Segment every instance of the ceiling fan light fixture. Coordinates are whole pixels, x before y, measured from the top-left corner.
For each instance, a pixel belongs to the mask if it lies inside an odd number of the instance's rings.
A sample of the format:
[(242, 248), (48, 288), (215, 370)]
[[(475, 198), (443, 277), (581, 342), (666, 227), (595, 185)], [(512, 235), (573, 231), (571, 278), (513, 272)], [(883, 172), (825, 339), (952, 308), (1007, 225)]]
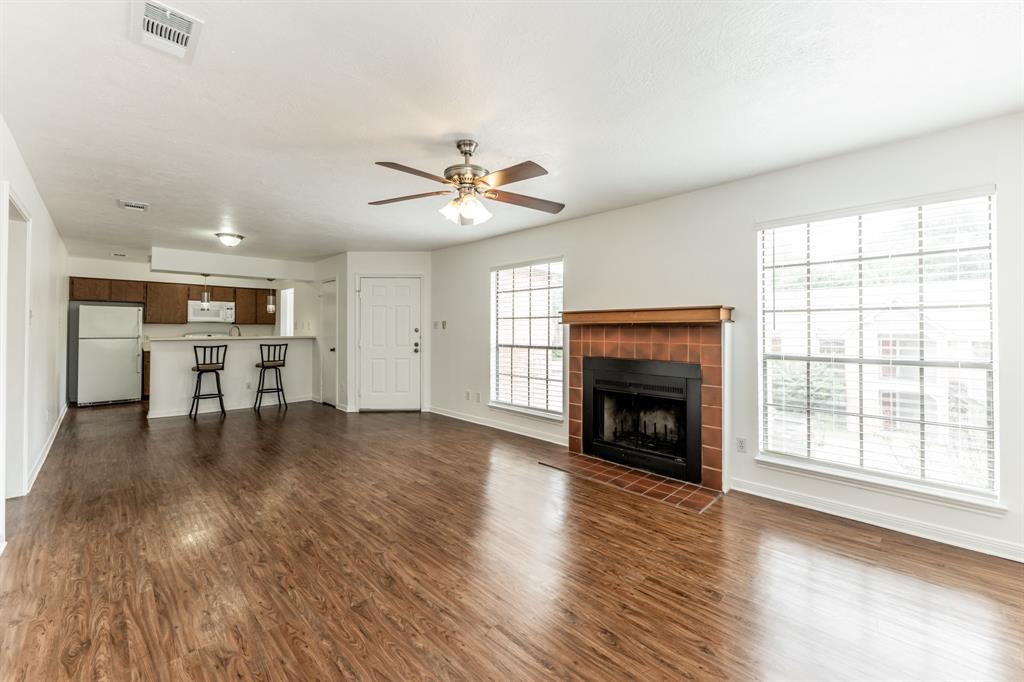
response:
[(459, 224), (460, 217), (459, 206), (461, 199), (457, 197), (445, 204), (439, 211), (446, 219), (455, 224)]
[(479, 225), (490, 219), (492, 215), (478, 198), (472, 194), (466, 194), (452, 200), (440, 209), (440, 213), (448, 220), (456, 225), (465, 226)]
[(490, 219), (492, 215), (478, 198), (474, 194), (470, 194), (462, 198), (460, 205), (459, 212), (462, 219), (462, 224), (479, 225)]
[(224, 232), (215, 233), (215, 235), (223, 245), (230, 247), (238, 246), (244, 238), (244, 236), (234, 233)]

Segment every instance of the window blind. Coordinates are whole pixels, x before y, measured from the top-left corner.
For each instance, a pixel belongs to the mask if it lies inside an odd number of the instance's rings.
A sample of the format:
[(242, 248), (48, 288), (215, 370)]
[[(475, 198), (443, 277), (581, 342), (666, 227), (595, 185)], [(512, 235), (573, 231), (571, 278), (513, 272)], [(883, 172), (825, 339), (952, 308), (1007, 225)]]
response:
[(994, 492), (996, 483), (993, 287), (995, 196), (987, 194), (763, 229), (759, 233), (760, 270), (761, 448), (766, 452), (802, 458), (843, 469), (861, 470), (938, 486)]
[(492, 374), (491, 403), (559, 414), (563, 412), (563, 342), (561, 318), (563, 295), (563, 261), (556, 260), (530, 264), (498, 268), (492, 271)]

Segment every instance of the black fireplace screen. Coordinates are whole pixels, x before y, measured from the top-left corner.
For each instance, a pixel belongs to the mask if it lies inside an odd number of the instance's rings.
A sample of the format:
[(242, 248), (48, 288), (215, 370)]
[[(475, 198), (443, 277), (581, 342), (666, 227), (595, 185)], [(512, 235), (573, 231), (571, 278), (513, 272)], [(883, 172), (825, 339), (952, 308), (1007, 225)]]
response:
[(701, 479), (700, 408), (700, 365), (668, 362), (587, 357), (583, 363), (583, 452), (631, 466), (698, 483)]
[(685, 400), (617, 392), (598, 390), (595, 396), (599, 403), (596, 416), (599, 422), (595, 431), (595, 436), (605, 442), (664, 456), (685, 456)]

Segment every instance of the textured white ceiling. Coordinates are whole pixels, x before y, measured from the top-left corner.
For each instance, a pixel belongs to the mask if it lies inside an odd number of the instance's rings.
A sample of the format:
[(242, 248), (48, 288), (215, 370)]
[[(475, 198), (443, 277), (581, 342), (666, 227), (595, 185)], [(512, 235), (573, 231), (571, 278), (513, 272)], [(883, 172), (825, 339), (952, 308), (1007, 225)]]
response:
[[(94, 243), (99, 250), (143, 249), (153, 245), (217, 251), (211, 235), (225, 223), (248, 237), (236, 253), (311, 260), (345, 250), (434, 248), (611, 209), (1024, 107), (1020, 3), (478, 3), (207, 2), (176, 0), (170, 4), (207, 22), (191, 66), (129, 41), (129, 2), (2, 2), (2, 111), (62, 233), (74, 244)], [(548, 168), (550, 175), (510, 186), (510, 190), (566, 203), (558, 217), (489, 201), (495, 217), (481, 228), (456, 227), (439, 217), (440, 197), (381, 207), (366, 206), (367, 201), (437, 189), (432, 182), (374, 166), (374, 160), (395, 161), (437, 173), (459, 159), (452, 142), (467, 134), (481, 142), (476, 161), (494, 170), (529, 158)], [(151, 202), (151, 213), (139, 215), (117, 209), (117, 198)]]

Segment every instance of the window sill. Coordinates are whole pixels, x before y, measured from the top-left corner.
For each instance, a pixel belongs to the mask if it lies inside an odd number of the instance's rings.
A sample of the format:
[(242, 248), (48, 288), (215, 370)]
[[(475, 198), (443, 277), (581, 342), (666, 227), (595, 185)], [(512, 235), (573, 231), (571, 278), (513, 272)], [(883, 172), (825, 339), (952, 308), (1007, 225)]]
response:
[(556, 414), (527, 408), (492, 402), (488, 402), (488, 407), (495, 409), (544, 420), (552, 422), (563, 423), (565, 420), (564, 414)]
[(975, 494), (937, 488), (860, 471), (855, 471), (768, 452), (761, 452), (755, 458), (755, 462), (761, 465), (802, 475), (855, 486), (861, 488), (944, 505), (950, 507), (983, 513), (994, 516), (1003, 516), (1009, 509), (1000, 503), (995, 495)]

